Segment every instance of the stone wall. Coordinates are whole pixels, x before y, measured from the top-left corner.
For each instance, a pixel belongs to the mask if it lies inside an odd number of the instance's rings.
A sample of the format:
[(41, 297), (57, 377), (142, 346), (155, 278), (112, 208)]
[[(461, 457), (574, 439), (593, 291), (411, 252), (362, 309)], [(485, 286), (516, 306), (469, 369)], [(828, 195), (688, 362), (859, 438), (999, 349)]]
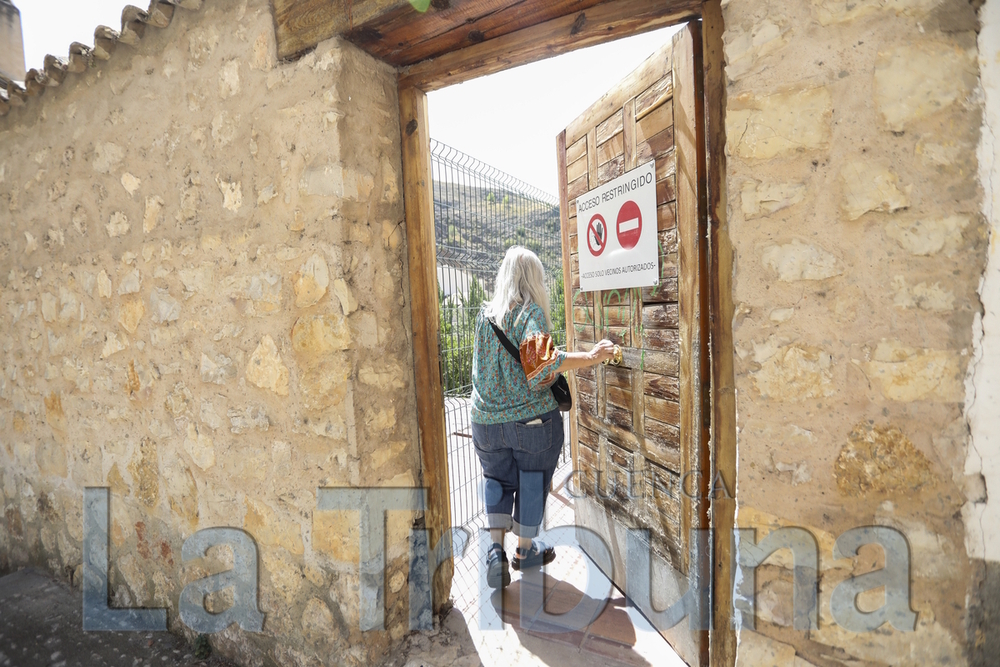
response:
[[(411, 352), (395, 72), (343, 41), (329, 41), (293, 64), (278, 64), (269, 2), (232, 0), (207, 4), (197, 13), (179, 9), (166, 29), (149, 28), (135, 48), (120, 43), (114, 55), (0, 119), (0, 469), (0, 568), (36, 564), (79, 582), (84, 487), (111, 487), (111, 596), (119, 606), (167, 606), (171, 628), (185, 630), (176, 615), (179, 592), (188, 582), (227, 567), (226, 548), (203, 562), (181, 564), (180, 544), (195, 531), (212, 526), (242, 527), (256, 539), (260, 561), (260, 609), (267, 615), (262, 635), (232, 627), (213, 637), (216, 647), (250, 665), (368, 664), (408, 630), (405, 585), (407, 532), (413, 516), (390, 514), (385, 631), (360, 632), (357, 512), (315, 511), (319, 486), (417, 486), (419, 467)], [(229, 605), (218, 595), (209, 610)]]
[[(976, 599), (974, 565), (967, 552), (962, 507), (986, 497), (982, 475), (965, 467), (969, 438), (965, 379), (973, 354), (973, 326), (983, 311), (977, 290), (986, 260), (987, 238), (976, 152), (982, 121), (975, 6), (963, 0), (800, 0), (781, 2), (725, 1), (729, 215), (736, 258), (734, 270), (736, 385), (738, 396), (738, 526), (758, 529), (758, 538), (782, 524), (806, 527), (816, 536), (820, 550), (820, 628), (809, 633), (792, 629), (790, 559), (786, 551), (772, 556), (757, 572), (757, 629), (740, 631), (741, 664), (760, 664), (765, 654), (779, 664), (966, 664), (969, 596)], [(886, 626), (873, 634), (851, 632), (832, 622), (830, 594), (839, 581), (883, 566), (881, 550), (865, 546), (857, 559), (833, 559), (833, 541), (847, 529), (868, 525), (889, 525), (906, 535), (912, 559), (911, 606), (918, 615), (915, 632), (903, 633)], [(881, 591), (861, 595), (860, 607), (868, 612), (882, 605)]]

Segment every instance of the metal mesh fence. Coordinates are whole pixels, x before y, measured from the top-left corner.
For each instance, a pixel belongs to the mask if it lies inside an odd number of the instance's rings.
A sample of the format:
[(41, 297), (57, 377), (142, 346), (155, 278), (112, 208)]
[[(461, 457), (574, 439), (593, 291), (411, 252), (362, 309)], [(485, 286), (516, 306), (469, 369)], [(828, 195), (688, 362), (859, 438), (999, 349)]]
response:
[(546, 270), (551, 305), (552, 333), (557, 346), (565, 344), (565, 325), (560, 218), (557, 198), (454, 148), (432, 139), (431, 153), (440, 317), (440, 343), (448, 441), (449, 469), (452, 497), (452, 523), (456, 526), (468, 525), (484, 511), (479, 492), (481, 469), (472, 444), (469, 405), (475, 319), (482, 304), (492, 296), (496, 274), (507, 248), (513, 245), (526, 246), (537, 254)]

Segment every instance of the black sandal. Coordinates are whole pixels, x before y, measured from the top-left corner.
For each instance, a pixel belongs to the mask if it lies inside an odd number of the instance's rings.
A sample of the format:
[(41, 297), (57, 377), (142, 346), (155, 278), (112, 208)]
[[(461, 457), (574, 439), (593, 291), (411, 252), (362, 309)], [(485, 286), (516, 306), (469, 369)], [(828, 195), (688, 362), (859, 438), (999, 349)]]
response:
[(543, 542), (533, 540), (530, 550), (526, 552), (517, 547), (512, 563), (513, 569), (518, 571), (525, 569), (536, 567), (552, 562), (556, 557), (554, 547), (549, 547)]
[(487, 583), (490, 588), (497, 589), (508, 586), (511, 581), (511, 577), (508, 565), (508, 560), (506, 554), (501, 545), (496, 543), (490, 547), (487, 557)]

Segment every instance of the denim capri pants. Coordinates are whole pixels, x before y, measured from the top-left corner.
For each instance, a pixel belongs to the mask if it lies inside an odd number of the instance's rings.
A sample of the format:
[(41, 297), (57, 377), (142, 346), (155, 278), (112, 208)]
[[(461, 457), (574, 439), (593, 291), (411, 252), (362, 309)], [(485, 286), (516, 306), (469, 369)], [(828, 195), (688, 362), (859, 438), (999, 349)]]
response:
[[(501, 424), (472, 424), (473, 443), (483, 468), (485, 481), (484, 489), (485, 503), (489, 528), (511, 530), (520, 537), (535, 537), (538, 533), (547, 496), (564, 441), (564, 428), (561, 414), (557, 409), (540, 416)], [(528, 423), (541, 419), (540, 423)]]

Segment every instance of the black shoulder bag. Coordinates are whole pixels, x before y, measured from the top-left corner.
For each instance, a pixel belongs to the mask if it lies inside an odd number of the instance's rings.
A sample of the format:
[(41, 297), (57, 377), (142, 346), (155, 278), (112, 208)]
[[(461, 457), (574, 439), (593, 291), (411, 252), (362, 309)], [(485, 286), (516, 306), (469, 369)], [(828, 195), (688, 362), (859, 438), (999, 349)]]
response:
[[(562, 373), (558, 373), (556, 379), (550, 388), (560, 411), (567, 412), (572, 408), (572, 397), (568, 383), (565, 377)], [(521, 363), (519, 351), (492, 319), (487, 319), (493, 329), (497, 337), (508, 352), (515, 360), (519, 366)]]

